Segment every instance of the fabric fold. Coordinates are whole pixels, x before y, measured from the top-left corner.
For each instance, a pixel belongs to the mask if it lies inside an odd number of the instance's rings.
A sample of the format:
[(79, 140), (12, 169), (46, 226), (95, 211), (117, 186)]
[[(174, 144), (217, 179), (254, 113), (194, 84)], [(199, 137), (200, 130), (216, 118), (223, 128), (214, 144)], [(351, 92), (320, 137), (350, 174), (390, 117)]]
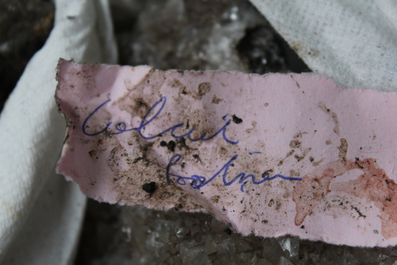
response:
[[(61, 177), (56, 175), (54, 169), (59, 156), (65, 132), (65, 122), (57, 112), (57, 107), (54, 101), (54, 93), (56, 85), (55, 68), (59, 57), (72, 58), (77, 61), (111, 63), (116, 63), (117, 53), (107, 1), (57, 0), (54, 27), (43, 48), (35, 54), (28, 64), (16, 87), (7, 102), (0, 118), (0, 169), (0, 249), (0, 261), (12, 261), (16, 264), (68, 264), (74, 249), (83, 217), (85, 198), (74, 184), (65, 182)], [(45, 194), (53, 194), (54, 199), (44, 200)], [(58, 255), (55, 249), (62, 250), (62, 255)], [(48, 217), (57, 212), (52, 218)], [(49, 241), (55, 244), (48, 245)]]

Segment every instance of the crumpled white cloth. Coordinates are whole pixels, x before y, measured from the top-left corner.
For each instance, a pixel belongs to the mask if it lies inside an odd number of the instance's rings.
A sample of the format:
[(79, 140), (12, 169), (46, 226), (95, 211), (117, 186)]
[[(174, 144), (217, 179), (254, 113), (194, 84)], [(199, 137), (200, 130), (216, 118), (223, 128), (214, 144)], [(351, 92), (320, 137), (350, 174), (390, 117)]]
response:
[(387, 91), (397, 91), (397, 2), (392, 0), (353, 0), (305, 0), (299, 1), (277, 0), (250, 0), (314, 72), (331, 78), (345, 87), (361, 87)]
[(0, 264), (71, 264), (84, 215), (85, 197), (74, 183), (67, 183), (64, 178), (55, 174), (55, 166), (59, 157), (65, 133), (65, 121), (58, 113), (54, 98), (56, 85), (55, 70), (59, 58), (72, 59), (78, 62), (91, 62), (116, 63), (117, 52), (107, 0), (55, 0), (56, 8), (54, 28), (44, 46), (30, 61), (0, 116)]
[[(55, 91), (55, 68), (59, 57), (72, 58), (77, 62), (92, 62), (115, 63), (117, 55), (115, 41), (112, 32), (108, 4), (106, 0), (56, 0), (55, 26), (45, 45), (31, 60), (7, 103), (0, 117), (0, 264), (71, 264), (83, 218), (85, 199), (74, 183), (66, 183), (62, 177), (56, 175), (54, 169), (59, 156), (65, 132), (65, 122), (57, 112), (53, 96)], [(373, 1), (359, 0), (355, 1), (343, 0), (334, 1), (316, 0), (291, 1), (283, 0), (251, 0), (277, 30), (298, 53), (313, 71), (327, 76), (347, 87), (358, 86), (381, 90), (397, 90), (397, 79), (395, 75), (397, 67), (397, 3), (390, 0)]]

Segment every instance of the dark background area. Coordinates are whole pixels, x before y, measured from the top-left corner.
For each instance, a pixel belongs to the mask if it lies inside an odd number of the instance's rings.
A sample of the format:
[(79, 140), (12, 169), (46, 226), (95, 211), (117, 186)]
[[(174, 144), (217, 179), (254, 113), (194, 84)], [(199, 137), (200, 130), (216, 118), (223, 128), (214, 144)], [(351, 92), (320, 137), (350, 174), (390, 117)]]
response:
[(0, 0), (0, 111), (3, 109), (4, 103), (15, 86), (26, 65), (35, 52), (43, 46), (53, 26), (55, 5), (51, 0)]

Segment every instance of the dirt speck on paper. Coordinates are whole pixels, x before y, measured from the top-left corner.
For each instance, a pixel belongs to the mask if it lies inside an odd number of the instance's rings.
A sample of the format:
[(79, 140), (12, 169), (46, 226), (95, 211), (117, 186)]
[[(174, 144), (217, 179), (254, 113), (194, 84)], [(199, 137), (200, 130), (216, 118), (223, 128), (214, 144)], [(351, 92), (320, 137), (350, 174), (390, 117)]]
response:
[(319, 102), (318, 106), (319, 106), (322, 111), (327, 114), (331, 118), (335, 125), (333, 129), (334, 133), (335, 133), (339, 136), (340, 134), (339, 123), (337, 115), (335, 112), (331, 111), (331, 109), (327, 108), (327, 107), (324, 102)]

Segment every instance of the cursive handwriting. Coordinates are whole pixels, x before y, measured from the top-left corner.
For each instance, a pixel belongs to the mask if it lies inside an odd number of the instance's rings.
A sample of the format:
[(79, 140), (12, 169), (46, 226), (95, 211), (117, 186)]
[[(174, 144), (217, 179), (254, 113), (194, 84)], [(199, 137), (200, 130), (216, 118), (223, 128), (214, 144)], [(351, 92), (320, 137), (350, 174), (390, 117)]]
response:
[[(200, 141), (207, 141), (212, 139), (216, 137), (217, 135), (222, 134), (223, 139), (228, 143), (233, 144), (237, 144), (240, 140), (234, 141), (230, 140), (226, 135), (226, 131), (227, 127), (231, 124), (232, 119), (226, 120), (228, 113), (221, 118), (226, 122), (217, 132), (212, 135), (207, 137), (207, 133), (205, 132), (199, 137), (194, 139), (191, 136), (195, 129), (195, 128), (190, 129), (189, 131), (181, 135), (176, 135), (175, 130), (184, 126), (184, 123), (180, 123), (173, 126), (155, 135), (151, 136), (145, 136), (142, 131), (144, 127), (149, 125), (162, 111), (166, 103), (166, 97), (162, 97), (148, 110), (138, 127), (128, 128), (125, 122), (119, 122), (114, 126), (115, 132), (109, 131), (109, 128), (112, 124), (112, 122), (108, 122), (105, 127), (101, 130), (96, 132), (87, 132), (86, 129), (88, 121), (104, 106), (112, 100), (107, 100), (101, 104), (91, 113), (88, 116), (84, 121), (82, 127), (82, 131), (84, 135), (90, 136), (94, 136), (99, 135), (103, 133), (109, 135), (116, 135), (132, 131), (138, 131), (139, 135), (146, 140), (151, 140), (159, 137), (169, 132), (170, 132), (171, 136), (177, 139), (184, 137), (187, 137), (191, 142)], [(149, 117), (153, 111), (159, 104), (160, 106), (159, 110), (150, 118)]]
[(186, 177), (174, 174), (170, 172), (171, 167), (176, 164), (182, 159), (182, 155), (176, 153), (170, 160), (167, 166), (166, 173), (166, 179), (169, 186), (171, 184), (170, 177), (176, 177), (176, 182), (181, 185), (186, 185), (186, 181), (191, 181), (190, 184), (193, 189), (198, 189), (207, 185), (217, 177), (222, 175), (224, 185), (227, 186), (233, 185), (232, 184), (237, 181), (241, 185), (240, 188), (241, 192), (244, 192), (244, 186), (250, 181), (255, 185), (259, 185), (267, 181), (270, 181), (279, 178), (286, 180), (300, 181), (303, 179), (299, 178), (289, 177), (278, 174), (270, 177), (268, 172), (262, 173), (262, 180), (256, 181), (254, 174), (248, 174), (248, 175), (244, 172), (239, 173), (236, 177), (229, 181), (227, 180), (227, 176), (228, 170), (231, 164), (238, 158), (238, 154), (234, 155), (221, 169), (208, 179), (204, 176), (197, 175), (193, 175), (190, 177)]

